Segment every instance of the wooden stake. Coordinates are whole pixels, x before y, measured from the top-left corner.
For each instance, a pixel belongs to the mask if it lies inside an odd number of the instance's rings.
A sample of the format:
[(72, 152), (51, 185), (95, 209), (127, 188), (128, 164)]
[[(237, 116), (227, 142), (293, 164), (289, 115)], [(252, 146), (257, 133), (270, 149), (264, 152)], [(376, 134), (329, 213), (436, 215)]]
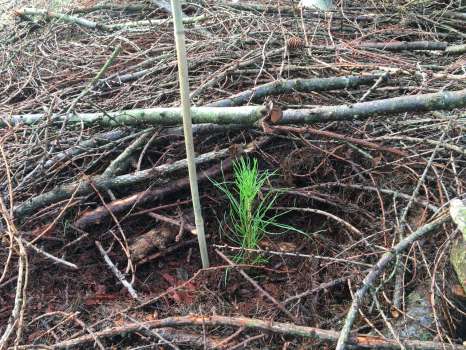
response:
[(189, 176), (191, 192), (196, 228), (203, 268), (209, 267), (209, 261), (202, 214), (198, 190), (198, 186), (196, 168), (194, 160), (194, 150), (192, 129), (191, 110), (189, 96), (188, 69), (186, 55), (184, 28), (182, 20), (182, 15), (181, 6), (179, 0), (171, 0), (174, 20), (174, 28), (178, 65), (182, 110), (183, 124)]

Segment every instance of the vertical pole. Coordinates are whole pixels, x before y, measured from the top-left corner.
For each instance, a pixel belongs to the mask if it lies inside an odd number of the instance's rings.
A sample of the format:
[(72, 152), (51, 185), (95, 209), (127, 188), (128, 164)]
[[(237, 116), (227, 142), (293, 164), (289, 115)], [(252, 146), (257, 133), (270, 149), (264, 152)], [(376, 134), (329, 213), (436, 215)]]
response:
[(194, 158), (194, 150), (192, 129), (191, 108), (189, 94), (188, 69), (186, 55), (184, 28), (182, 20), (183, 14), (181, 10), (180, 0), (171, 0), (172, 10), (173, 10), (174, 30), (178, 63), (179, 78), (181, 101), (182, 107), (183, 125), (189, 176), (191, 192), (196, 228), (203, 268), (209, 267), (209, 261), (203, 221), (199, 195), (195, 161)]

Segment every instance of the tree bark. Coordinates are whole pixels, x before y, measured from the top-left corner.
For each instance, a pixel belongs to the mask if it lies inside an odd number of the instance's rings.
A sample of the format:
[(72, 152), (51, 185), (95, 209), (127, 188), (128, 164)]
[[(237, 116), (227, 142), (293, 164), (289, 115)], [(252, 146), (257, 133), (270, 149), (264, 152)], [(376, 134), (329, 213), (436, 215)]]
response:
[(415, 112), (439, 110), (449, 110), (466, 106), (466, 89), (457, 91), (446, 91), (435, 93), (405, 96), (346, 105), (318, 107), (313, 109), (285, 110), (283, 113), (283, 118), (278, 122), (281, 124), (290, 124), (315, 123), (333, 121), (359, 120), (383, 114), (388, 115), (398, 114), (408, 112)]
[[(91, 194), (93, 191), (93, 187), (104, 190), (111, 189), (120, 189), (120, 190), (167, 175), (181, 169), (186, 168), (187, 164), (186, 160), (182, 159), (171, 164), (165, 164), (157, 167), (144, 170), (111, 178), (102, 175), (88, 178), (76, 183), (59, 186), (52, 190), (33, 197), (27, 200), (14, 208), (14, 213), (15, 217), (20, 218), (30, 214), (39, 208), (69, 198), (74, 194), (80, 196)], [(214, 151), (201, 155), (196, 158), (196, 163), (199, 164), (214, 160), (225, 158), (229, 153), (229, 149), (224, 149), (219, 151)]]
[[(323, 106), (310, 109), (290, 109), (283, 111), (283, 117), (278, 124), (308, 124), (335, 121), (348, 121), (365, 119), (372, 116), (385, 115), (391, 115), (409, 112), (415, 112), (439, 110), (450, 110), (466, 106), (466, 89), (455, 91), (444, 91), (435, 93), (404, 96), (345, 105), (329, 106)], [(182, 121), (180, 108), (153, 108), (151, 109), (139, 109), (116, 112), (100, 113), (84, 113), (68, 117), (68, 122), (91, 124), (98, 124), (104, 126), (127, 125), (157, 125), (162, 126), (179, 125)], [(244, 106), (240, 107), (192, 107), (193, 123), (234, 124), (249, 126), (254, 126), (256, 122), (267, 115), (268, 109), (263, 106)], [(32, 114), (28, 115), (17, 115), (9, 117), (5, 116), (0, 122), (0, 127), (9, 125), (34, 124), (44, 119), (44, 114)], [(62, 115), (52, 115), (53, 122), (62, 122), (67, 117)]]
[[(373, 74), (375, 75), (355, 76), (350, 76), (326, 78), (302, 79), (279, 80), (264, 84), (237, 94), (228, 98), (224, 99), (208, 104), (208, 106), (223, 107), (241, 106), (250, 102), (255, 102), (260, 101), (266, 97), (275, 95), (286, 94), (297, 92), (305, 93), (323, 91), (337, 90), (357, 87), (363, 85), (367, 85), (375, 83), (384, 74)], [(383, 79), (388, 81), (388, 78)]]
[[(82, 113), (70, 115), (59, 115), (55, 114), (51, 116), (52, 121), (61, 123), (66, 119), (68, 123), (83, 123), (87, 125), (97, 124), (103, 126), (143, 126), (147, 125), (170, 126), (182, 124), (181, 108), (151, 108), (149, 109), (136, 109), (123, 111), (100, 113)], [(256, 121), (265, 116), (267, 112), (267, 108), (263, 106), (245, 106), (241, 107), (220, 108), (218, 107), (192, 107), (192, 118), (194, 124), (208, 123), (217, 124), (232, 124), (253, 125)], [(9, 124), (14, 125), (25, 124), (29, 125), (38, 123), (40, 121), (44, 120), (44, 114), (28, 114), (26, 115), (16, 115), (9, 117), (5, 116), (0, 122), (0, 127), (4, 127)]]
[[(286, 335), (291, 335), (334, 342), (338, 339), (339, 332), (332, 330), (325, 330), (317, 328), (297, 325), (288, 323), (275, 322), (243, 317), (231, 317), (216, 315), (207, 316), (195, 315), (189, 315), (187, 316), (178, 316), (162, 319), (143, 322), (130, 323), (123, 326), (108, 328), (90, 335), (86, 335), (76, 338), (64, 341), (50, 346), (51, 349), (65, 349), (87, 343), (93, 342), (96, 338), (111, 337), (127, 333), (135, 332), (147, 329), (167, 327), (194, 326), (220, 326), (241, 327)], [(403, 347), (396, 340), (386, 339), (379, 337), (364, 335), (357, 335), (351, 337), (348, 341), (348, 345), (369, 349), (400, 349)], [(439, 342), (410, 340), (400, 342), (408, 349), (440, 350), (445, 348), (459, 350), (465, 348), (461, 345), (452, 345)]]

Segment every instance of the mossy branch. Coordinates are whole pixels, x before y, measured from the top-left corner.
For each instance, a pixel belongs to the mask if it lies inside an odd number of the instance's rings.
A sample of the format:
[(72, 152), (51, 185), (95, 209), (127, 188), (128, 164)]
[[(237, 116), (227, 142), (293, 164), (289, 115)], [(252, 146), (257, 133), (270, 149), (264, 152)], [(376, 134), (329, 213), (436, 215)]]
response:
[[(335, 121), (363, 120), (372, 116), (385, 115), (395, 115), (401, 113), (440, 110), (450, 110), (466, 106), (466, 89), (455, 91), (443, 91), (435, 93), (404, 96), (358, 103), (333, 106), (323, 106), (310, 109), (290, 109), (283, 111), (283, 118), (278, 122), (282, 124), (308, 124)], [(150, 109), (140, 109), (103, 113), (83, 113), (68, 117), (67, 123), (78, 123), (88, 125), (97, 124), (103, 126), (130, 126), (153, 125), (161, 126), (178, 125), (182, 124), (182, 113), (180, 108), (152, 108)], [(244, 106), (240, 107), (191, 107), (192, 123), (197, 124), (202, 123), (225, 124), (233, 124), (253, 126), (258, 121), (267, 115), (268, 109), (263, 106)], [(35, 124), (45, 119), (45, 114), (28, 114), (24, 115), (3, 116), (0, 121), (0, 127), (24, 124)], [(63, 122), (65, 115), (53, 115), (49, 118), (54, 122)]]

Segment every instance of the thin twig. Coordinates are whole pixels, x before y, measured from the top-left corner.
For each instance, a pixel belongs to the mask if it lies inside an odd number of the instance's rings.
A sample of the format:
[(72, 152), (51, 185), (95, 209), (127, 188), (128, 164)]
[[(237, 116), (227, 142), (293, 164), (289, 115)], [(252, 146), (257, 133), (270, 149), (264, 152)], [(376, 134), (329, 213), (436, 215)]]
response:
[(103, 248), (99, 241), (95, 241), (95, 244), (99, 250), (110, 269), (117, 278), (128, 291), (129, 293), (134, 299), (139, 300), (138, 294), (137, 293), (132, 285), (128, 282), (124, 276), (118, 269), (111, 260), (106, 252)]
[(363, 299), (368, 290), (373, 286), (377, 277), (381, 274), (388, 263), (395, 257), (410, 246), (415, 241), (422, 238), (445, 223), (449, 221), (449, 215), (444, 214), (431, 222), (424, 225), (408, 236), (401, 241), (390, 250), (383, 255), (366, 276), (362, 283), (362, 287), (360, 287), (354, 295), (352, 303), (346, 317), (345, 322), (338, 340), (336, 350), (344, 350), (349, 338), (351, 328)]
[(216, 253), (224, 260), (234, 268), (252, 285), (263, 295), (279, 308), (283, 312), (290, 318), (293, 322), (298, 323), (298, 321), (295, 316), (294, 316), (287, 310), (283, 304), (279, 302), (266, 291), (255, 281), (242, 269), (217, 249), (215, 249)]

